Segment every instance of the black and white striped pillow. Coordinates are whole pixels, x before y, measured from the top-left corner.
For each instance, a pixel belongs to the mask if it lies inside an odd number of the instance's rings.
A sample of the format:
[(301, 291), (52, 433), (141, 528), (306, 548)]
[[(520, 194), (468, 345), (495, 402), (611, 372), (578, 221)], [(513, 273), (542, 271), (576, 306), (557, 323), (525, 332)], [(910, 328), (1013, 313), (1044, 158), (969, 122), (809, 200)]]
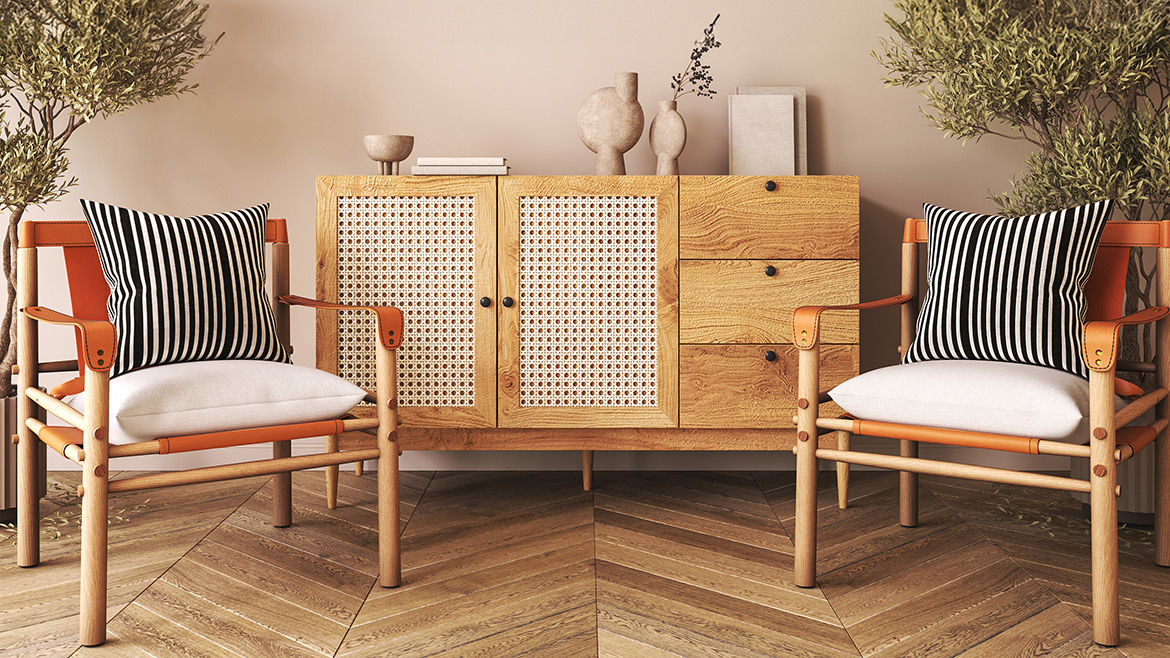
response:
[(902, 362), (907, 363), (933, 360), (966, 359), (1013, 362), (1051, 367), (1088, 377), (1088, 370), (1080, 356), (1081, 334), (1087, 306), (1083, 288), (1090, 274), (1100, 238), (1113, 204), (1109, 200), (1078, 207), (1030, 216), (1010, 218), (961, 212), (924, 204), (928, 238), (928, 288), (917, 323), (917, 335)]
[(265, 290), (264, 241), (268, 204), (236, 211), (183, 218), (137, 211), (84, 200), (80, 201), (96, 245), (103, 272), (111, 290), (107, 311), (118, 333), (112, 376), (140, 368), (178, 362), (230, 359), (247, 359), (289, 362), (288, 354), (278, 339), (272, 310)]

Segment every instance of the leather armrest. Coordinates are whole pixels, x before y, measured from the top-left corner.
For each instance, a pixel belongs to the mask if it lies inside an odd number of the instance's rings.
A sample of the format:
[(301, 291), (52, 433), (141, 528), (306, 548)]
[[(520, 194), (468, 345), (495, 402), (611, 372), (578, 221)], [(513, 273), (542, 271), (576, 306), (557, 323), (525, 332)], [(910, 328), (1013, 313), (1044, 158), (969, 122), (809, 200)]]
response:
[(801, 349), (810, 349), (819, 343), (819, 320), (821, 313), (827, 310), (862, 310), (902, 305), (915, 298), (911, 295), (899, 295), (874, 301), (846, 305), (824, 306), (805, 306), (796, 309), (793, 314), (793, 339), (796, 346)]
[(1086, 323), (1083, 330), (1083, 357), (1090, 370), (1101, 372), (1107, 371), (1114, 367), (1117, 359), (1117, 345), (1119, 341), (1121, 327), (1128, 325), (1146, 324), (1160, 320), (1170, 315), (1170, 307), (1153, 306), (1115, 320), (1094, 321)]
[(80, 333), (84, 361), (87, 368), (96, 371), (108, 371), (113, 365), (116, 341), (115, 327), (107, 320), (84, 320), (56, 311), (38, 306), (25, 307), (21, 312), (37, 321), (60, 325), (70, 325), (76, 327)]
[(403, 314), (398, 308), (387, 306), (375, 306), (345, 305), (317, 300), (295, 295), (283, 295), (277, 298), (279, 302), (292, 306), (302, 306), (325, 310), (367, 310), (375, 314), (376, 322), (376, 332), (382, 346), (387, 349), (395, 349), (401, 345), (403, 326)]

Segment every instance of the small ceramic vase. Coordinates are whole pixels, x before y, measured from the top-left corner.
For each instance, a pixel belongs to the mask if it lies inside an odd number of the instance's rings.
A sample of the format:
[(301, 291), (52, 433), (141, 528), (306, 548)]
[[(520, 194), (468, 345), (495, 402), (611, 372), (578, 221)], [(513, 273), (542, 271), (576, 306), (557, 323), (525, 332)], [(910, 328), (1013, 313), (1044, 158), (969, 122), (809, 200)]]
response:
[(626, 173), (623, 154), (631, 149), (639, 141), (644, 125), (644, 114), (637, 100), (637, 72), (616, 73), (614, 86), (596, 90), (584, 100), (578, 112), (577, 123), (580, 138), (589, 149), (597, 154), (595, 173), (599, 175), (618, 175)]
[(379, 163), (379, 175), (398, 175), (400, 162), (409, 156), (413, 148), (414, 137), (405, 135), (366, 135), (363, 140), (365, 149), (368, 156)]
[(686, 139), (686, 126), (684, 120), (677, 111), (677, 102), (673, 100), (659, 101), (659, 111), (651, 123), (649, 133), (649, 139), (652, 150), (657, 157), (656, 175), (679, 175), (678, 158), (685, 147)]

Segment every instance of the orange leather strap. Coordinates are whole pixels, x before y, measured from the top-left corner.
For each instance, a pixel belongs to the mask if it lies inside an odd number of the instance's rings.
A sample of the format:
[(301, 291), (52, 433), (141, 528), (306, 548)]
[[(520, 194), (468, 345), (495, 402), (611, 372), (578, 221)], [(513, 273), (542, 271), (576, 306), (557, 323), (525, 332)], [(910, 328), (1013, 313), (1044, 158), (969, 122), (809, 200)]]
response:
[(1117, 355), (1117, 347), (1121, 328), (1126, 325), (1146, 324), (1160, 320), (1170, 315), (1170, 307), (1153, 306), (1133, 314), (1112, 320), (1087, 322), (1084, 326), (1083, 341), (1083, 357), (1090, 370), (1106, 372), (1115, 366)]
[[(1170, 247), (1170, 220), (1158, 221), (1109, 221), (1104, 228), (1100, 241), (1100, 247), (1154, 247), (1165, 248)], [(926, 220), (909, 218), (905, 220), (903, 239), (903, 243), (928, 243)]]
[(300, 423), (289, 425), (254, 428), (157, 439), (159, 446), (159, 454), (167, 454), (190, 451), (287, 440), (317, 436), (325, 436), (343, 433), (343, 423), (339, 420)]
[[(18, 246), (22, 248), (54, 246), (94, 246), (94, 240), (85, 220), (26, 220), (20, 223), (18, 238)], [(285, 220), (280, 218), (271, 218), (266, 220), (265, 233), (265, 241), (269, 243), (288, 243), (287, 225)]]
[(304, 306), (318, 309), (331, 310), (367, 310), (373, 312), (376, 317), (376, 329), (380, 343), (385, 349), (395, 349), (401, 345), (403, 326), (403, 314), (398, 308), (386, 306), (363, 306), (345, 305), (307, 298), (295, 295), (284, 295), (279, 297), (278, 301), (293, 306)]
[(968, 447), (975, 447), (1027, 454), (1039, 454), (1038, 449), (1039, 439), (1035, 438), (977, 432), (906, 425), (876, 421), (854, 420), (852, 433), (856, 434)]
[(70, 379), (56, 386), (50, 391), (50, 395), (58, 399), (62, 399), (70, 395), (75, 395), (84, 391), (84, 375)]
[(88, 368), (95, 371), (108, 371), (113, 364), (115, 345), (115, 329), (111, 322), (100, 320), (83, 320), (43, 307), (35, 306), (22, 309), (23, 313), (36, 320), (59, 325), (70, 325), (76, 327), (81, 335), (82, 353), (83, 360)]
[(46, 426), (41, 431), (38, 438), (47, 445), (59, 454), (65, 457), (65, 450), (70, 445), (83, 445), (83, 434), (82, 430), (72, 427), (58, 426)]
[(1135, 455), (1150, 444), (1156, 439), (1157, 435), (1153, 427), (1145, 426), (1119, 428), (1116, 432), (1116, 442), (1119, 447), (1124, 446), (1128, 446), (1131, 451), (1130, 455)]
[(879, 300), (847, 305), (825, 306), (807, 306), (796, 309), (793, 314), (793, 337), (796, 346), (801, 349), (810, 349), (819, 342), (819, 318), (821, 313), (827, 310), (862, 310), (901, 305), (913, 300), (913, 295), (899, 295)]

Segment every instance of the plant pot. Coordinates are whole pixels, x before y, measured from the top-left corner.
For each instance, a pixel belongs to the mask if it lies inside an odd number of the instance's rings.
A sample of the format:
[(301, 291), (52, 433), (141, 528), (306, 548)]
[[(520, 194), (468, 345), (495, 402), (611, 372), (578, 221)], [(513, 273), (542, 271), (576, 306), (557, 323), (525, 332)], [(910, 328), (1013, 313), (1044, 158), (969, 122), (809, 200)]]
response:
[[(0, 398), (0, 450), (0, 522), (11, 522), (16, 518), (17, 495), (17, 447), (11, 439), (17, 431), (17, 413), (15, 397)], [(38, 471), (40, 475), (39, 496), (43, 497), (46, 493), (47, 482), (46, 475), (46, 458), (45, 445), (38, 441)]]
[(649, 139), (652, 150), (657, 157), (656, 175), (679, 175), (678, 158), (685, 147), (686, 139), (686, 128), (684, 120), (677, 111), (677, 101), (672, 100), (668, 101), (659, 101), (659, 112), (652, 121), (649, 133)]

